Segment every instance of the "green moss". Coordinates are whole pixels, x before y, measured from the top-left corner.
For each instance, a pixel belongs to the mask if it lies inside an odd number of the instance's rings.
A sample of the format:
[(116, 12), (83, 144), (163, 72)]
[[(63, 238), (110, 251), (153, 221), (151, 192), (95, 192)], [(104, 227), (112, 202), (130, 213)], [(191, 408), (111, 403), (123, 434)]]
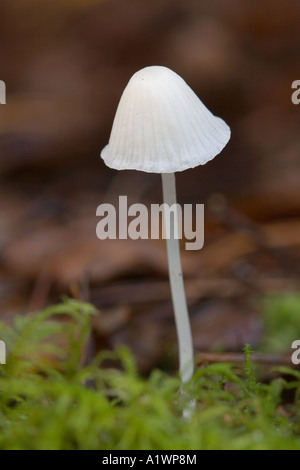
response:
[(260, 349), (266, 352), (275, 353), (286, 353), (291, 347), (292, 342), (295, 340), (300, 339), (300, 294), (292, 293), (291, 294), (281, 295), (275, 295), (269, 296), (263, 300), (262, 305), (263, 317), (265, 328), (265, 338)]
[[(0, 324), (0, 338), (7, 343), (9, 353), (6, 365), (0, 366), (0, 449), (73, 449), (132, 450), (239, 449), (300, 449), (299, 403), (300, 395), (300, 372), (282, 369), (293, 378), (289, 383), (281, 377), (266, 385), (258, 385), (253, 370), (250, 348), (246, 348), (245, 372), (240, 371), (230, 364), (214, 364), (198, 369), (190, 383), (182, 389), (179, 379), (156, 370), (146, 379), (138, 375), (134, 359), (128, 350), (121, 348), (114, 353), (105, 352), (95, 358), (91, 365), (84, 367), (80, 365), (82, 352), (90, 330), (90, 318), (95, 312), (92, 306), (67, 299), (63, 304), (28, 317), (17, 317), (12, 327)], [(183, 412), (192, 400), (196, 400), (196, 408), (189, 419), (183, 418)], [(287, 389), (296, 398), (282, 407), (283, 393)], [(102, 367), (107, 358), (117, 360), (121, 367)], [(68, 322), (59, 320), (61, 314), (67, 315), (73, 319)], [(69, 342), (57, 346), (59, 339), (67, 337)]]

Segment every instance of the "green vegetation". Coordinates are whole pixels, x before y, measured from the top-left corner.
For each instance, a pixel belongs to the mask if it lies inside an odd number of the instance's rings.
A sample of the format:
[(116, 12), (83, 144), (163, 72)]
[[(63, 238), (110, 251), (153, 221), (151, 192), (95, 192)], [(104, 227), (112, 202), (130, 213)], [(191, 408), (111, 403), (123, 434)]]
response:
[[(82, 366), (82, 355), (90, 330), (90, 318), (95, 312), (93, 306), (66, 299), (63, 304), (30, 316), (16, 317), (12, 326), (0, 324), (0, 338), (6, 342), (9, 354), (7, 364), (0, 366), (0, 449), (101, 449), (105, 450), (144, 449), (148, 450), (223, 449), (300, 449), (300, 371), (279, 369), (274, 379), (267, 384), (257, 382), (251, 356), (251, 347), (245, 346), (245, 366), (241, 368), (228, 364), (215, 364), (198, 368), (192, 380), (185, 388), (181, 389), (179, 379), (156, 370), (147, 378), (140, 377), (137, 372), (134, 359), (128, 350), (121, 348), (114, 353), (106, 352), (97, 356), (89, 366)], [(183, 418), (183, 411), (194, 398), (198, 404), (190, 418)]]
[(264, 299), (262, 306), (266, 333), (265, 335), (265, 339), (262, 346), (262, 350), (272, 353), (285, 353), (294, 340), (300, 339), (300, 294), (292, 293), (291, 294), (283, 295), (270, 296)]

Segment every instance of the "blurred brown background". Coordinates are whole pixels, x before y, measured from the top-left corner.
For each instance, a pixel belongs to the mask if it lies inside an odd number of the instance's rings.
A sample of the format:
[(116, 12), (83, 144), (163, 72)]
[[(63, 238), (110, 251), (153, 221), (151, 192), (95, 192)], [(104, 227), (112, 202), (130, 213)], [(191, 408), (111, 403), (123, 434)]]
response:
[(300, 3), (292, 0), (52, 0), (0, 0), (0, 77), (7, 85), (7, 104), (0, 107), (0, 316), (8, 321), (16, 314), (42, 308), (65, 293), (96, 303), (100, 315), (94, 322), (94, 336), (97, 349), (125, 343), (135, 351), (144, 372), (175, 356), (175, 333), (167, 274), (165, 246), (163, 241), (99, 241), (96, 237), (96, 207), (103, 202), (114, 202), (119, 194), (127, 194), (132, 201), (148, 204), (161, 201), (160, 176), (133, 172), (118, 173), (106, 168), (98, 155), (107, 142), (116, 108), (122, 92), (132, 74), (146, 65), (166, 65), (182, 76), (214, 114), (221, 116), (233, 128), (231, 141), (222, 154), (206, 165), (177, 175), (179, 203), (204, 202), (206, 209), (205, 247), (200, 252), (183, 252), (182, 256), (196, 349), (240, 350), (246, 340), (258, 345), (263, 333), (256, 298), (265, 293), (297, 290), (299, 286), (300, 256), (300, 108), (291, 103), (291, 83), (299, 78), (300, 45), (299, 41)]

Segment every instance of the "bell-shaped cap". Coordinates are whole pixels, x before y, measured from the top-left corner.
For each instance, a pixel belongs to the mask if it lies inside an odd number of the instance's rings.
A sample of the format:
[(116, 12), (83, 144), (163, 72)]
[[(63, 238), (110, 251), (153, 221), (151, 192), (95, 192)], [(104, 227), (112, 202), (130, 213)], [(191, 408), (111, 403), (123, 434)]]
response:
[(118, 170), (129, 169), (158, 173), (168, 173), (186, 170), (204, 164), (218, 155), (230, 139), (230, 128), (223, 120), (213, 115), (181, 77), (166, 67), (160, 66), (150, 66), (139, 71), (133, 75), (124, 91), (118, 106), (111, 133), (109, 143), (102, 151), (101, 155), (107, 166)]

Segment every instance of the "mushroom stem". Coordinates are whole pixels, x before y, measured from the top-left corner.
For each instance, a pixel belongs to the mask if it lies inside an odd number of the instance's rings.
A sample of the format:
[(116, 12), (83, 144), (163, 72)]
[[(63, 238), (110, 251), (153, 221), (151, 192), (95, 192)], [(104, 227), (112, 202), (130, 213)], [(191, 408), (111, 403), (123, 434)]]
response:
[[(188, 382), (192, 376), (194, 368), (192, 336), (188, 311), (183, 280), (180, 256), (180, 251), (179, 242), (177, 234), (178, 227), (177, 222), (177, 217), (172, 217), (170, 212), (169, 221), (165, 211), (165, 224), (169, 223), (169, 233), (166, 229), (168, 262), (170, 282), (173, 304), (179, 347), (179, 364), (180, 376), (183, 383)], [(176, 203), (176, 186), (174, 173), (162, 173), (163, 198), (164, 203), (171, 207)]]

